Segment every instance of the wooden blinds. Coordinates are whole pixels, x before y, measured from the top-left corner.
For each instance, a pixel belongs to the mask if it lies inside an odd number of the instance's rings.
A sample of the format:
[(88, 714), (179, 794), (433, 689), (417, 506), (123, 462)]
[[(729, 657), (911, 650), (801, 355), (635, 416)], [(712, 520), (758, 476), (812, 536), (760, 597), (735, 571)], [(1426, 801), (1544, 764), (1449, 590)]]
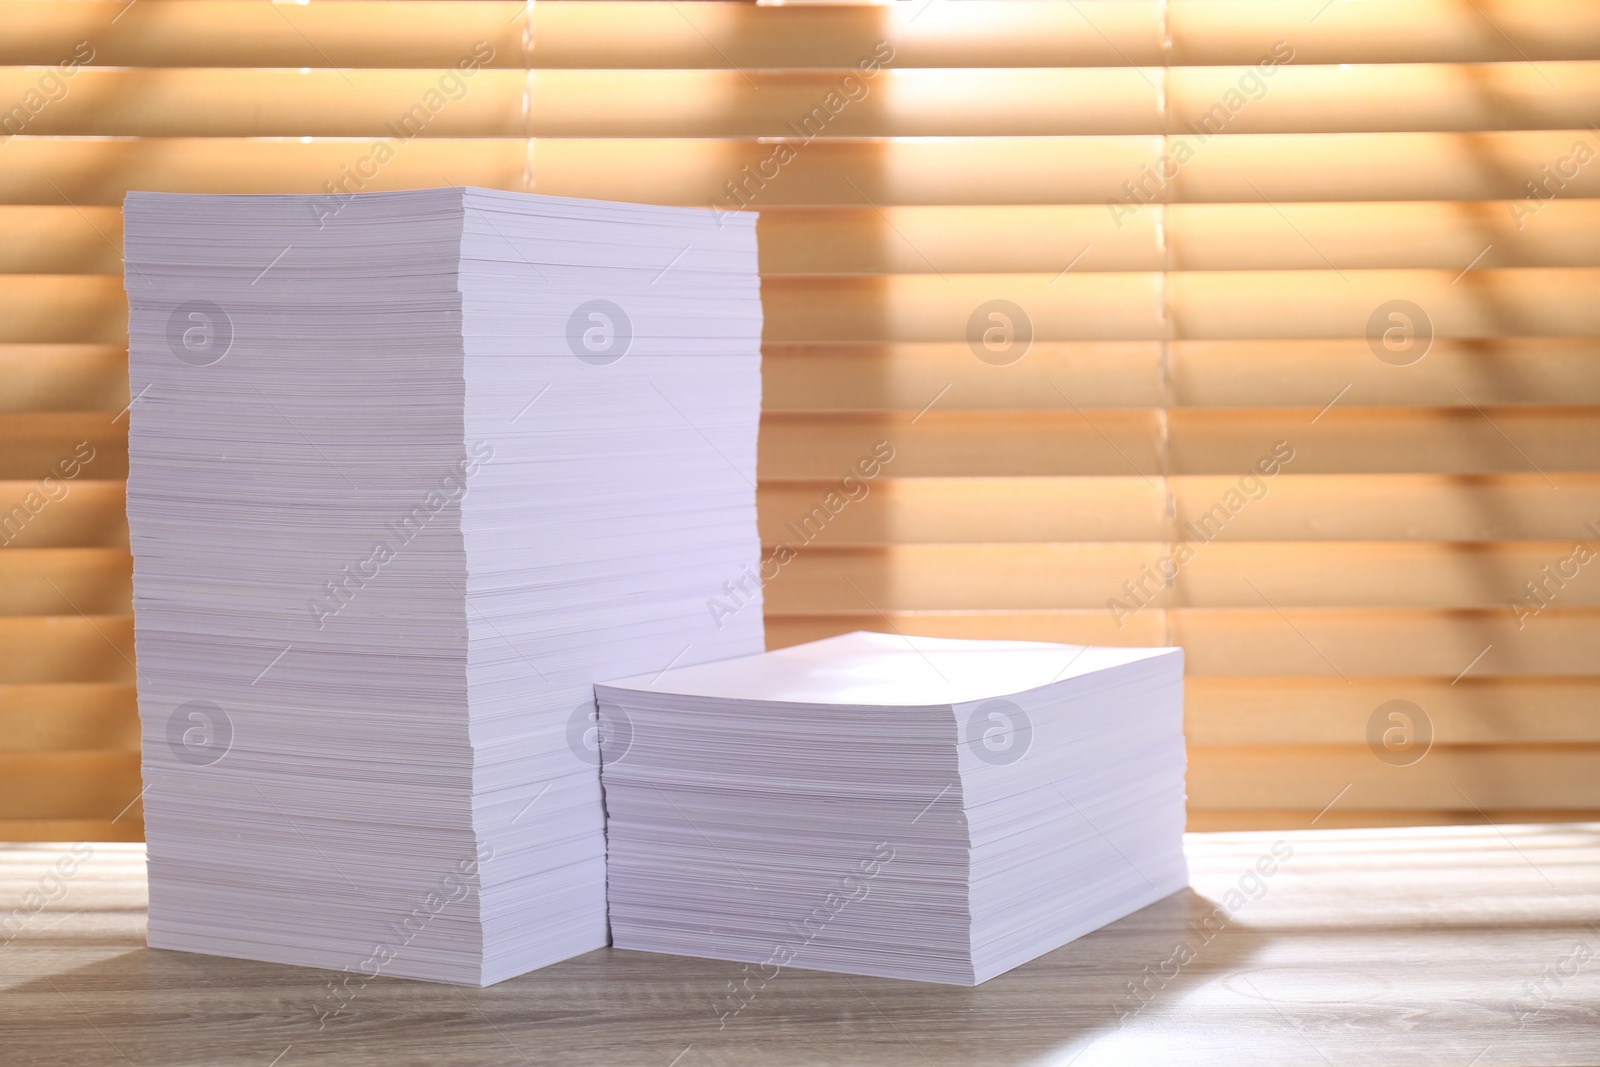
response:
[(556, 194), (759, 210), (767, 321), (761, 504), (770, 641), (778, 646), (849, 629), (1185, 647), (1193, 827), (1592, 817), (1600, 807), (1600, 349), (1600, 6), (1581, 0), (905, 0), (891, 4), (270, 2), (0, 0), (0, 541), (0, 838), (137, 838), (139, 779), (123, 490), (127, 393), (118, 206), (126, 190), (336, 193), (465, 183)]

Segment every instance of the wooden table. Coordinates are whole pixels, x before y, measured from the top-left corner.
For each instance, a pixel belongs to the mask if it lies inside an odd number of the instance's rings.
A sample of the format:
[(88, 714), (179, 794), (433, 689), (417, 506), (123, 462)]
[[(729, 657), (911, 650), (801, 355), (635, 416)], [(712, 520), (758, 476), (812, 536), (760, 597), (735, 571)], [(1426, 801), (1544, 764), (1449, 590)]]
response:
[(59, 885), (47, 874), (66, 846), (0, 845), (0, 962), (0, 1061), (8, 1065), (176, 1064), (296, 1067), (302, 1064), (596, 1064), (656, 1067), (841, 1064), (945, 1065), (1334, 1064), (1600, 1064), (1600, 824), (1191, 834), (1192, 888), (974, 990), (786, 969), (720, 1028), (738, 964), (603, 950), (480, 991), (378, 977), (359, 989), (341, 1012), (319, 1021), (318, 1004), (327, 1005), (328, 973), (144, 948), (144, 861), (139, 846), (102, 845)]

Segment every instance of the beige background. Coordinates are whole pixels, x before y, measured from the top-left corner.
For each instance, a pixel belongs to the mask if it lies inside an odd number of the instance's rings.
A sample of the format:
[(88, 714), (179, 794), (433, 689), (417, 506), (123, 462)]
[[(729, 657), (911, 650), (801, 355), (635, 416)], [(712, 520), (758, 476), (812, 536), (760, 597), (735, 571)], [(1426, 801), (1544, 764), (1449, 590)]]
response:
[[(1192, 828), (1591, 818), (1599, 811), (1600, 562), (1575, 563), (1579, 544), (1600, 542), (1600, 223), (1600, 10), (1578, 0), (1351, 3), (919, 0), (886, 6), (605, 3), (428, 3), (0, 2), (0, 108), (11, 109), (0, 170), (0, 519), (17, 514), (0, 553), (0, 839), (138, 839), (139, 779), (123, 490), (127, 388), (118, 204), (127, 189), (322, 193), (387, 137), (393, 153), (364, 188), (467, 185), (730, 208), (726, 185), (788, 145), (784, 164), (743, 194), (759, 210), (767, 322), (760, 502), (764, 538), (797, 550), (767, 586), (769, 641), (776, 646), (850, 629), (1186, 647)], [(1410, 366), (1381, 361), (1366, 338), (1374, 311), (1396, 299), (1423, 309), (1434, 341)], [(1020, 307), (1034, 341), (1007, 366), (979, 359), (966, 339), (975, 312), (994, 299)], [(791, 530), (879, 440), (895, 450), (879, 477), (802, 545)], [(1391, 700), (1409, 701), (1413, 744), (1380, 758), (1381, 738)], [(388, 124), (433, 100), (420, 137), (397, 141)], [(833, 94), (820, 137), (807, 142), (791, 127)], [(493, 59), (434, 98), (447, 69), (490, 52)], [(1242, 478), (1285, 445), (1294, 455), (1269, 478)], [(873, 77), (843, 80), (863, 60), (893, 52)], [(1571, 576), (1525, 600), (1548, 566)], [(1145, 576), (1183, 556), (1165, 587)]]

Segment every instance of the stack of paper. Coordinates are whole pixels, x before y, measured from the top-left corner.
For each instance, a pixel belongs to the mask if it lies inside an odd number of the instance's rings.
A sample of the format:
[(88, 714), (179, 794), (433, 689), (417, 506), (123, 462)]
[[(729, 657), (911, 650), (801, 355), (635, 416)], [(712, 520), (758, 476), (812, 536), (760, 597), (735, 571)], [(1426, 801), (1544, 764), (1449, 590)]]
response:
[(754, 494), (761, 318), (753, 216), (460, 189), (348, 196), (206, 196), (130, 194), (125, 207), (132, 396), (128, 497), (150, 877), (151, 946), (466, 983), (488, 983), (606, 944), (603, 824), (592, 681), (759, 651), (763, 647)]
[(597, 685), (606, 740), (602, 765), (607, 808), (611, 923), (616, 947), (758, 963), (763, 980), (787, 966), (975, 985), (1182, 888), (1188, 879), (1182, 850), (1185, 757), (1181, 727), (1182, 653), (1177, 649), (1090, 648), (1038, 643), (950, 640), (854, 633), (778, 651)]

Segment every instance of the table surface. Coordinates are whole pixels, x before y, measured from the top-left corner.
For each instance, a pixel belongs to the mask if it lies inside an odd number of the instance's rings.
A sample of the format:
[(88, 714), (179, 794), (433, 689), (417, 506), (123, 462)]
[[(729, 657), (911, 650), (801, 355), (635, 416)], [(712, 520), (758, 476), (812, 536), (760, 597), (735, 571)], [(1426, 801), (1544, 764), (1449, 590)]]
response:
[(1191, 888), (975, 989), (786, 969), (727, 1020), (729, 982), (743, 977), (743, 965), (606, 949), (481, 990), (379, 977), (360, 987), (341, 1012), (324, 1019), (329, 972), (147, 949), (143, 944), (145, 884), (142, 847), (99, 844), (68, 878), (49, 874), (69, 845), (0, 845), (0, 1060), (8, 1064), (235, 1064), (288, 1067), (304, 1064), (597, 1064), (672, 1067), (839, 1064), (929, 1065), (1274, 1064), (1600, 1064), (1600, 824), (1190, 834)]

